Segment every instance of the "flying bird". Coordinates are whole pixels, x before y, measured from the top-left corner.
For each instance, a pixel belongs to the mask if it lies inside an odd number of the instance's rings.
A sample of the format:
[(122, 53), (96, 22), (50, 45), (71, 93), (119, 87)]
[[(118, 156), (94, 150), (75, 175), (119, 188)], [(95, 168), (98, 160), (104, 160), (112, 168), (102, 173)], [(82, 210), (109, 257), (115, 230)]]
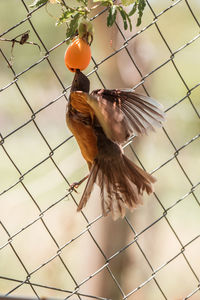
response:
[(66, 120), (68, 126), (76, 139), (81, 151), (82, 155), (86, 161), (90, 172), (86, 186), (77, 209), (79, 212), (85, 206), (91, 194), (95, 182), (100, 188), (100, 193), (102, 212), (104, 216), (111, 214), (113, 219), (125, 216), (126, 208), (132, 209), (142, 202), (141, 196), (145, 190), (149, 194), (153, 192), (153, 185), (156, 179), (127, 158), (123, 153), (122, 145), (133, 135), (142, 135), (147, 133), (148, 129), (154, 130), (154, 127), (161, 127), (164, 120), (164, 113), (160, 104), (151, 98), (146, 96), (141, 95), (129, 90), (115, 89), (110, 90), (106, 89), (101, 89), (95, 90), (89, 93), (90, 87), (90, 81), (81, 71), (77, 69), (73, 80), (67, 109)]

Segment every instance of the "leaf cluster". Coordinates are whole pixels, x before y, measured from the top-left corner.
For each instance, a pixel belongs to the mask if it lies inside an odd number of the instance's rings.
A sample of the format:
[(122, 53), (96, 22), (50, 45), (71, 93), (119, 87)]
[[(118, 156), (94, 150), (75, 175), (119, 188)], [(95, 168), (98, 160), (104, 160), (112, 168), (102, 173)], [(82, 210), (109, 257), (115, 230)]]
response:
[(66, 7), (64, 12), (61, 15), (56, 23), (56, 25), (60, 25), (64, 23), (66, 23), (67, 26), (66, 37), (72, 37), (72, 38), (76, 35), (80, 19), (86, 17), (87, 17), (87, 12), (84, 7), (81, 6), (77, 8)]
[[(37, 7), (43, 4), (47, 4), (48, 2), (55, 3), (61, 5), (62, 13), (58, 19), (55, 25), (60, 25), (64, 23), (67, 24), (66, 37), (72, 39), (78, 32), (79, 26), (83, 19), (89, 19), (88, 16), (91, 10), (95, 9), (101, 6), (108, 7), (107, 26), (110, 27), (115, 23), (117, 15), (118, 14), (120, 15), (123, 21), (124, 29), (127, 30), (128, 29), (132, 30), (131, 16), (138, 12), (137, 27), (141, 24), (144, 8), (145, 10), (146, 0), (121, 0), (121, 4), (114, 4), (115, 0), (93, 0), (93, 3), (98, 4), (88, 9), (88, 0), (76, 0), (80, 5), (72, 7), (66, 4), (65, 0), (35, 0), (30, 7)], [(132, 5), (129, 13), (124, 7)], [(91, 35), (91, 29), (90, 32)]]
[[(139, 26), (141, 23), (142, 18), (144, 9), (145, 9), (146, 4), (146, 0), (122, 0), (122, 4), (125, 6), (127, 6), (133, 4), (133, 5), (129, 13), (126, 12), (122, 5), (116, 5), (111, 0), (109, 1), (110, 5), (107, 19), (107, 26), (109, 27), (113, 25), (116, 19), (117, 13), (118, 12), (119, 12), (122, 18), (124, 26), (124, 29), (127, 30), (129, 24), (130, 32), (132, 29), (132, 23), (130, 17), (137, 12), (138, 12), (138, 17), (136, 26)], [(103, 0), (103, 4), (106, 0), (105, 1)]]

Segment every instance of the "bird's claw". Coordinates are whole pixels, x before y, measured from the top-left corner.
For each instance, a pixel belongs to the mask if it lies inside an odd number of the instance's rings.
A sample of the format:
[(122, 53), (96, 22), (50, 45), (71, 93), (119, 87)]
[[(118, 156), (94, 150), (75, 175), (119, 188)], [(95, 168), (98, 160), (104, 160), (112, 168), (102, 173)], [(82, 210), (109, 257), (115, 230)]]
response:
[(78, 183), (80, 182), (75, 182), (71, 184), (69, 189), (67, 190), (70, 192), (74, 191), (74, 192), (78, 193), (76, 189), (78, 188), (80, 184)]
[(76, 189), (78, 188), (80, 184), (84, 182), (89, 176), (90, 175), (85, 176), (84, 178), (77, 182), (75, 182), (71, 184), (69, 189), (68, 190), (69, 192), (76, 191), (74, 192), (78, 193)]

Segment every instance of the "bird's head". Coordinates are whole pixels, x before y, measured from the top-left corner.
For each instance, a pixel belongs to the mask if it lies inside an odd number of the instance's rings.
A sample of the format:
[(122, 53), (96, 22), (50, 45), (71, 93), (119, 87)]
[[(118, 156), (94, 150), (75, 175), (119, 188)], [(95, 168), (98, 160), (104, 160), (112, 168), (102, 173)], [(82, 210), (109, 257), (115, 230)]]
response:
[(88, 78), (78, 69), (77, 69), (72, 83), (71, 92), (76, 91), (82, 91), (88, 93), (89, 93), (90, 86), (90, 82)]

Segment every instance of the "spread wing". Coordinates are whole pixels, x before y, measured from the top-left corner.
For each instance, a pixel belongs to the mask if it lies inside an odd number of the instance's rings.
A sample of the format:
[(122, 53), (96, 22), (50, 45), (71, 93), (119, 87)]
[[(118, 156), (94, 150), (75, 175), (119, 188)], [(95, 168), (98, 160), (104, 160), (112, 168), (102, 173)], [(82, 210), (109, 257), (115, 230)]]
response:
[(120, 144), (125, 142), (128, 138), (134, 134), (139, 135), (146, 134), (148, 129), (154, 130), (154, 127), (161, 127), (164, 120), (164, 113), (160, 104), (151, 98), (146, 96), (141, 95), (131, 91), (125, 90), (110, 90), (102, 89), (93, 91), (89, 96), (87, 93), (87, 102), (94, 112), (107, 137), (111, 140)]

